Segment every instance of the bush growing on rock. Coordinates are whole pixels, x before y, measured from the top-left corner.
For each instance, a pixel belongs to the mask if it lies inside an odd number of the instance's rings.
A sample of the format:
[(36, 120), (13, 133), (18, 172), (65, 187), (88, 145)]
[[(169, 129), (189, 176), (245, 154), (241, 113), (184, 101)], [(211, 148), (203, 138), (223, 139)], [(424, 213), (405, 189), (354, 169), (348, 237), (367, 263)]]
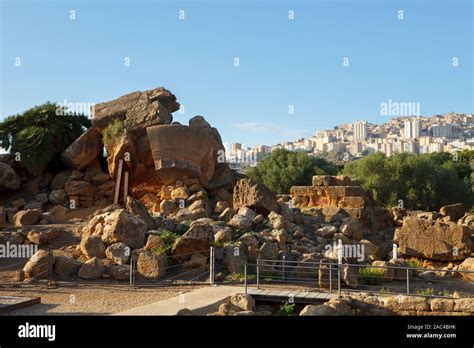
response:
[(39, 175), (47, 165), (55, 158), (59, 159), (61, 152), (83, 133), (85, 128), (91, 127), (91, 121), (84, 115), (71, 114), (64, 108), (55, 103), (48, 102), (34, 107), (21, 114), (10, 116), (0, 123), (0, 147), (8, 149), (13, 153), (19, 152), (21, 155), (20, 165), (25, 168), (32, 175)]

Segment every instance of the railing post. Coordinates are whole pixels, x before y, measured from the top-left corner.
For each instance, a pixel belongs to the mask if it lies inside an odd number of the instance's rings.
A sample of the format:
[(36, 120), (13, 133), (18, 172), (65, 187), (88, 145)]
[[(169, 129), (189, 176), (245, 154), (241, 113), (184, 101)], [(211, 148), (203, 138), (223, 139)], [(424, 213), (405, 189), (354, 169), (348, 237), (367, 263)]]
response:
[(247, 261), (244, 266), (244, 284), (245, 294), (247, 297)]
[(338, 265), (338, 296), (341, 296), (341, 265)]
[(215, 275), (214, 276), (215, 258), (215, 252), (214, 247), (211, 246), (210, 249), (210, 285), (214, 285)]
[(256, 286), (258, 290), (259, 288), (259, 262), (260, 256), (258, 256), (256, 262)]
[(130, 278), (129, 280), (130, 286), (133, 286), (134, 282), (133, 271), (133, 257), (130, 257)]
[(286, 276), (285, 278), (286, 264), (286, 256), (283, 256), (283, 260), (282, 275), (282, 280), (285, 281), (285, 280)]
[(47, 279), (47, 285), (50, 286), (52, 285), (52, 276), (53, 258), (55, 256), (53, 256), (51, 248), (48, 248), (48, 260)]
[(406, 268), (406, 279), (407, 277), (406, 281), (407, 289), (407, 294), (410, 294), (409, 281), (409, 268)]
[(332, 264), (329, 264), (329, 293), (332, 293)]

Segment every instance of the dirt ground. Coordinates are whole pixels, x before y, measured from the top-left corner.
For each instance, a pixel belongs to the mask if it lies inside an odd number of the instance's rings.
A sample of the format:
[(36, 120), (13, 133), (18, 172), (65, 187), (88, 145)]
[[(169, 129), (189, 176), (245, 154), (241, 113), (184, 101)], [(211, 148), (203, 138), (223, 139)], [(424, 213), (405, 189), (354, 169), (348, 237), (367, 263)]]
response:
[(139, 306), (149, 304), (178, 296), (183, 293), (191, 291), (199, 286), (154, 287), (141, 288), (139, 287), (129, 288), (128, 286), (98, 285), (76, 286), (62, 286), (50, 289), (44, 286), (36, 286), (17, 288), (0, 288), (0, 296), (12, 296), (41, 297), (41, 303), (15, 311), (6, 313), (6, 315), (102, 315), (116, 313)]

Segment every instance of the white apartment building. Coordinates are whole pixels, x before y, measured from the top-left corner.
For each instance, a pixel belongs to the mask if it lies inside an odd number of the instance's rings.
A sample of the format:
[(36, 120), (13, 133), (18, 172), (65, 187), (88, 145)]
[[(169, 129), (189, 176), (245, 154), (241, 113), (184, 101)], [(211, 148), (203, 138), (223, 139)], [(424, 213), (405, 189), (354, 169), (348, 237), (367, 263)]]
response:
[(367, 127), (367, 122), (363, 120), (361, 121), (355, 121), (353, 124), (354, 141), (361, 140), (365, 140), (367, 137), (368, 132)]

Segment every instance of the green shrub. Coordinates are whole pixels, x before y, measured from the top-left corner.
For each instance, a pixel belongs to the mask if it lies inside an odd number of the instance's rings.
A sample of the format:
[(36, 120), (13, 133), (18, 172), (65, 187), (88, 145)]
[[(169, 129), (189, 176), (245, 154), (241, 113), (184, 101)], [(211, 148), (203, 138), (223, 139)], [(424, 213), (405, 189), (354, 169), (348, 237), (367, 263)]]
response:
[(417, 293), (418, 295), (427, 296), (433, 296), (434, 294), (434, 289), (432, 288), (425, 288), (427, 289), (423, 289), (417, 290), (416, 294)]
[(287, 194), (292, 186), (303, 185), (310, 185), (312, 181), (312, 176), (315, 175), (329, 174), (333, 175), (337, 174), (338, 170), (337, 166), (321, 158), (309, 155), (305, 152), (297, 151), (296, 152), (280, 149), (273, 152), (254, 167), (250, 168), (247, 173), (250, 178), (265, 185), (271, 190), (279, 194)]
[(111, 123), (104, 129), (103, 134), (103, 142), (105, 146), (109, 149), (114, 146), (117, 139), (119, 137), (123, 134), (125, 130), (123, 122), (120, 120), (115, 120)]
[(66, 108), (62, 107), (55, 103), (48, 102), (34, 107), (20, 114), (10, 116), (4, 119), (0, 124), (0, 147), (5, 149), (14, 154), (19, 153), (20, 157), (19, 164), (27, 170), (32, 175), (39, 175), (49, 164), (53, 164), (54, 160), (60, 161), (59, 157), (62, 152), (88, 128), (92, 126), (91, 122), (86, 116), (68, 112)]
[[(226, 277), (226, 280), (230, 281), (239, 282), (243, 282), (245, 278), (245, 274), (242, 272), (233, 272)], [(247, 274), (247, 281), (255, 280), (256, 278), (256, 276), (251, 274)]]
[(288, 303), (284, 303), (279, 309), (277, 314), (282, 315), (286, 316), (291, 315), (295, 313), (295, 304), (291, 304), (287, 302)]
[(366, 267), (362, 267), (364, 268), (359, 268), (359, 273), (362, 277), (362, 279), (365, 284), (372, 285), (376, 284), (382, 281), (384, 277), (385, 270), (382, 268)]
[(422, 268), (423, 264), (424, 263), (420, 260), (416, 258), (412, 258), (405, 261), (407, 266), (413, 268)]

